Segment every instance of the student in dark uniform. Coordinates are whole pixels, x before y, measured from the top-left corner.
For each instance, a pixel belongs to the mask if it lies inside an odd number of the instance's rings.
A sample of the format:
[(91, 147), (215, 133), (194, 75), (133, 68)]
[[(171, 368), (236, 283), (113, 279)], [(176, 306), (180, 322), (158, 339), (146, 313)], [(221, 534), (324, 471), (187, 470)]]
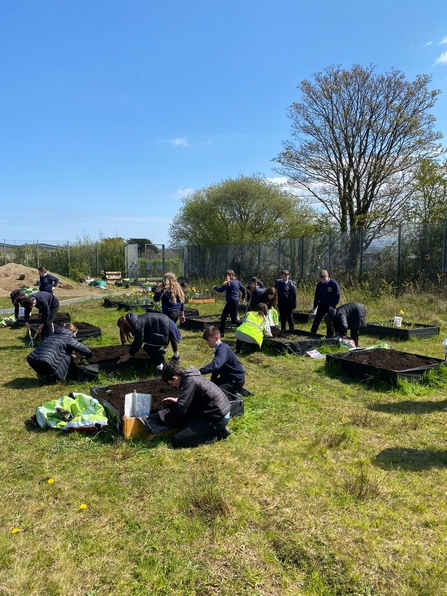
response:
[(329, 278), (328, 272), (325, 270), (319, 270), (319, 282), (317, 283), (314, 298), (313, 311), (317, 310), (312, 325), (311, 332), (315, 334), (317, 333), (320, 323), (329, 308), (336, 308), (336, 307), (340, 300), (340, 289), (337, 282)]
[(237, 280), (234, 270), (228, 269), (225, 274), (225, 280), (222, 287), (214, 286), (214, 290), (220, 293), (225, 292), (226, 294), (226, 304), (222, 312), (220, 329), (221, 337), (223, 337), (225, 332), (225, 325), (227, 317), (230, 316), (232, 322), (236, 325), (240, 325), (241, 321), (238, 316), (239, 294), (240, 292), (242, 303), (245, 299), (246, 293), (245, 287)]
[(11, 292), (10, 297), (12, 302), (14, 306), (14, 316), (16, 320), (19, 318), (19, 308), (24, 306), (24, 301), (26, 297), (26, 296), (22, 290), (16, 289)]
[(30, 329), (29, 320), (31, 312), (34, 307), (38, 308), (41, 313), (41, 322), (38, 328), (37, 332), (40, 333), (41, 340), (45, 339), (54, 333), (54, 326), (53, 324), (59, 309), (59, 301), (51, 292), (37, 292), (24, 300), (25, 315), (24, 317), (25, 325), (28, 330)]
[(281, 279), (277, 279), (275, 283), (275, 287), (277, 291), (279, 316), (280, 318), (281, 331), (286, 331), (286, 324), (288, 323), (290, 331), (294, 331), (294, 327), (293, 310), (296, 309), (296, 287), (294, 282), (290, 280), (290, 274), (288, 270), (283, 270), (282, 273)]
[(352, 302), (342, 305), (337, 309), (330, 307), (325, 317), (325, 321), (327, 325), (327, 337), (332, 337), (335, 335), (342, 337), (346, 337), (348, 329), (351, 331), (351, 337), (357, 347), (359, 344), (359, 329), (366, 326), (366, 307), (361, 303)]
[(205, 329), (203, 337), (209, 347), (214, 348), (214, 358), (211, 363), (199, 369), (202, 375), (211, 374), (211, 381), (226, 391), (233, 393), (239, 392), (242, 388), (245, 382), (245, 372), (243, 366), (229, 346), (221, 341), (220, 330), (216, 327), (212, 326)]
[(39, 291), (42, 292), (46, 291), (47, 292), (53, 292), (53, 289), (58, 285), (59, 279), (56, 277), (48, 273), (45, 267), (42, 266), (38, 268), (40, 278), (39, 281)]

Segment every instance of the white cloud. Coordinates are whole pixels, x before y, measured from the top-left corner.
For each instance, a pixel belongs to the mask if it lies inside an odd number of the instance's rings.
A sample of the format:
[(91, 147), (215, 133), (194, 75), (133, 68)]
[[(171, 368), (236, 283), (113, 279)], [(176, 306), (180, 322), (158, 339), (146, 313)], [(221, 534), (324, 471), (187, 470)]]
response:
[(204, 141), (200, 144), (204, 145), (208, 145), (212, 144), (212, 141), (210, 140), (206, 141)]
[(443, 53), (435, 60), (435, 65), (438, 64), (447, 64), (447, 51)]
[(447, 42), (447, 37), (444, 37), (439, 43), (439, 45), (444, 44), (446, 44)]
[(190, 147), (190, 146), (186, 138), (182, 137), (177, 138), (171, 139), (170, 138), (170, 142), (176, 147)]
[(266, 178), (265, 181), (279, 186), (283, 185), (287, 185), (288, 181), (289, 183), (289, 178), (285, 177), (280, 177)]
[(430, 41), (428, 42), (424, 45), (424, 47), (432, 45), (432, 41)]
[(194, 192), (194, 188), (188, 188), (178, 187), (176, 191), (171, 195), (169, 195), (169, 198), (181, 199), (185, 196)]

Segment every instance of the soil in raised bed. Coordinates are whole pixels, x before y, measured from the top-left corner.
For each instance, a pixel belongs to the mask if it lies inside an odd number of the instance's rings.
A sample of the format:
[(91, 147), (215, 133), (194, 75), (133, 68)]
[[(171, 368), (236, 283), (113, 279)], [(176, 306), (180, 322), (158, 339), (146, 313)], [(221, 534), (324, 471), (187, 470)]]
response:
[(272, 337), (274, 339), (284, 340), (289, 342), (296, 341), (307, 341), (310, 339), (315, 339), (308, 335), (306, 336), (300, 336), (293, 333), (289, 334), (283, 333), (279, 328), (274, 326), (275, 327), (271, 327)]
[[(89, 364), (97, 364), (103, 362), (117, 361), (120, 357), (127, 353), (127, 348), (120, 345), (116, 345), (114, 346), (106, 346), (92, 347), (90, 348), (93, 354), (94, 355), (90, 358), (84, 360), (88, 360)], [(139, 352), (130, 359), (129, 362), (133, 359), (141, 360), (145, 360), (150, 361), (147, 355), (143, 350), (139, 350)]]
[(354, 350), (347, 353), (343, 356), (343, 359), (394, 371), (399, 371), (423, 367), (432, 364), (439, 364), (439, 360), (426, 357), (422, 358), (417, 355), (406, 353), (391, 349), (379, 348), (369, 350)]
[(161, 380), (154, 379), (152, 380), (144, 380), (131, 383), (112, 385), (95, 389), (97, 394), (117, 410), (121, 416), (124, 415), (124, 409), (125, 395), (134, 391), (138, 393), (151, 394), (151, 413), (163, 409), (162, 400), (167, 397), (178, 397), (179, 393), (179, 389), (170, 386)]

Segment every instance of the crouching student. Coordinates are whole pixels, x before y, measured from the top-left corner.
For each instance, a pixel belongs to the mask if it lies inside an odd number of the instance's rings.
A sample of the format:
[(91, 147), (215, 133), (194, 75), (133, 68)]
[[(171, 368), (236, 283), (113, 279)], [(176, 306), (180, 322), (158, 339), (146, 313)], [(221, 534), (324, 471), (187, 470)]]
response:
[(209, 380), (204, 378), (196, 368), (191, 366), (185, 369), (176, 361), (169, 361), (162, 370), (162, 379), (171, 386), (179, 388), (180, 392), (178, 398), (168, 397), (163, 400), (163, 405), (167, 407), (158, 412), (160, 419), (165, 423), (175, 427), (182, 427), (172, 437), (172, 443), (174, 447), (193, 447), (205, 443), (212, 443), (227, 438), (231, 433), (227, 426), (229, 420), (231, 407), (228, 399), (223, 390)]
[(42, 341), (36, 349), (27, 356), (27, 361), (36, 373), (37, 377), (45, 384), (50, 384), (56, 382), (58, 378), (62, 380), (67, 377), (72, 361), (76, 356), (73, 352), (73, 350), (88, 358), (92, 356), (91, 350), (75, 339), (78, 331), (77, 327), (71, 323), (66, 323), (64, 326), (55, 330), (54, 334)]
[(34, 307), (38, 308), (41, 312), (41, 322), (38, 328), (37, 332), (40, 333), (41, 340), (45, 339), (54, 333), (54, 321), (57, 315), (59, 308), (59, 301), (54, 295), (48, 292), (37, 292), (23, 300), (25, 311), (24, 319), (26, 328), (30, 330), (29, 318)]
[(212, 326), (205, 329), (203, 337), (209, 347), (215, 350), (214, 358), (211, 363), (199, 369), (199, 371), (202, 375), (211, 374), (211, 381), (217, 385), (223, 390), (232, 393), (236, 393), (241, 390), (245, 382), (245, 372), (243, 366), (229, 346), (221, 341), (221, 334), (217, 327)]
[(13, 290), (10, 294), (10, 296), (13, 306), (14, 304), (14, 316), (16, 320), (17, 321), (19, 317), (19, 308), (24, 306), (24, 301), (26, 298), (26, 296), (22, 290), (16, 289), (17, 290)]
[(351, 302), (340, 306), (337, 309), (330, 307), (325, 317), (325, 321), (327, 326), (327, 337), (332, 337), (335, 335), (342, 337), (346, 337), (348, 329), (350, 330), (352, 339), (358, 348), (359, 342), (359, 329), (366, 326), (366, 308), (362, 303)]
[(268, 311), (267, 305), (264, 303), (257, 304), (256, 311), (249, 311), (244, 318), (241, 325), (237, 329), (235, 333), (236, 341), (236, 355), (240, 354), (241, 348), (243, 343), (254, 345), (258, 345), (261, 349), (264, 336), (272, 337), (270, 326), (267, 315)]
[(118, 364), (128, 361), (133, 356), (139, 351), (143, 344), (145, 352), (156, 366), (160, 375), (165, 362), (162, 349), (167, 347), (170, 341), (174, 351), (174, 359), (179, 361), (178, 344), (182, 338), (177, 326), (168, 316), (161, 313), (150, 312), (140, 315), (130, 313), (118, 319), (117, 324), (120, 330), (120, 335), (122, 346), (133, 337), (133, 341), (128, 350), (128, 353), (120, 357)]

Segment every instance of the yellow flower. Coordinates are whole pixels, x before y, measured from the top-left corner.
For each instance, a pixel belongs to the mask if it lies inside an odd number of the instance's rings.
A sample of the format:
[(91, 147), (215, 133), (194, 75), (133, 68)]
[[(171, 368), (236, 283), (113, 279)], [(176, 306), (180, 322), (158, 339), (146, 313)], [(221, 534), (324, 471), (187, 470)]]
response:
[(86, 508), (88, 507), (87, 504), (83, 503), (81, 504), (80, 504), (79, 508), (82, 510), (88, 509)]
[(404, 315), (404, 311), (402, 310), (400, 310), (399, 313), (399, 315)]
[(54, 484), (54, 480), (53, 478), (49, 478), (47, 481), (47, 483), (51, 485), (52, 484)]
[(11, 530), (11, 534), (15, 534), (20, 532), (21, 531), (20, 529), (15, 527), (16, 528), (14, 528)]

